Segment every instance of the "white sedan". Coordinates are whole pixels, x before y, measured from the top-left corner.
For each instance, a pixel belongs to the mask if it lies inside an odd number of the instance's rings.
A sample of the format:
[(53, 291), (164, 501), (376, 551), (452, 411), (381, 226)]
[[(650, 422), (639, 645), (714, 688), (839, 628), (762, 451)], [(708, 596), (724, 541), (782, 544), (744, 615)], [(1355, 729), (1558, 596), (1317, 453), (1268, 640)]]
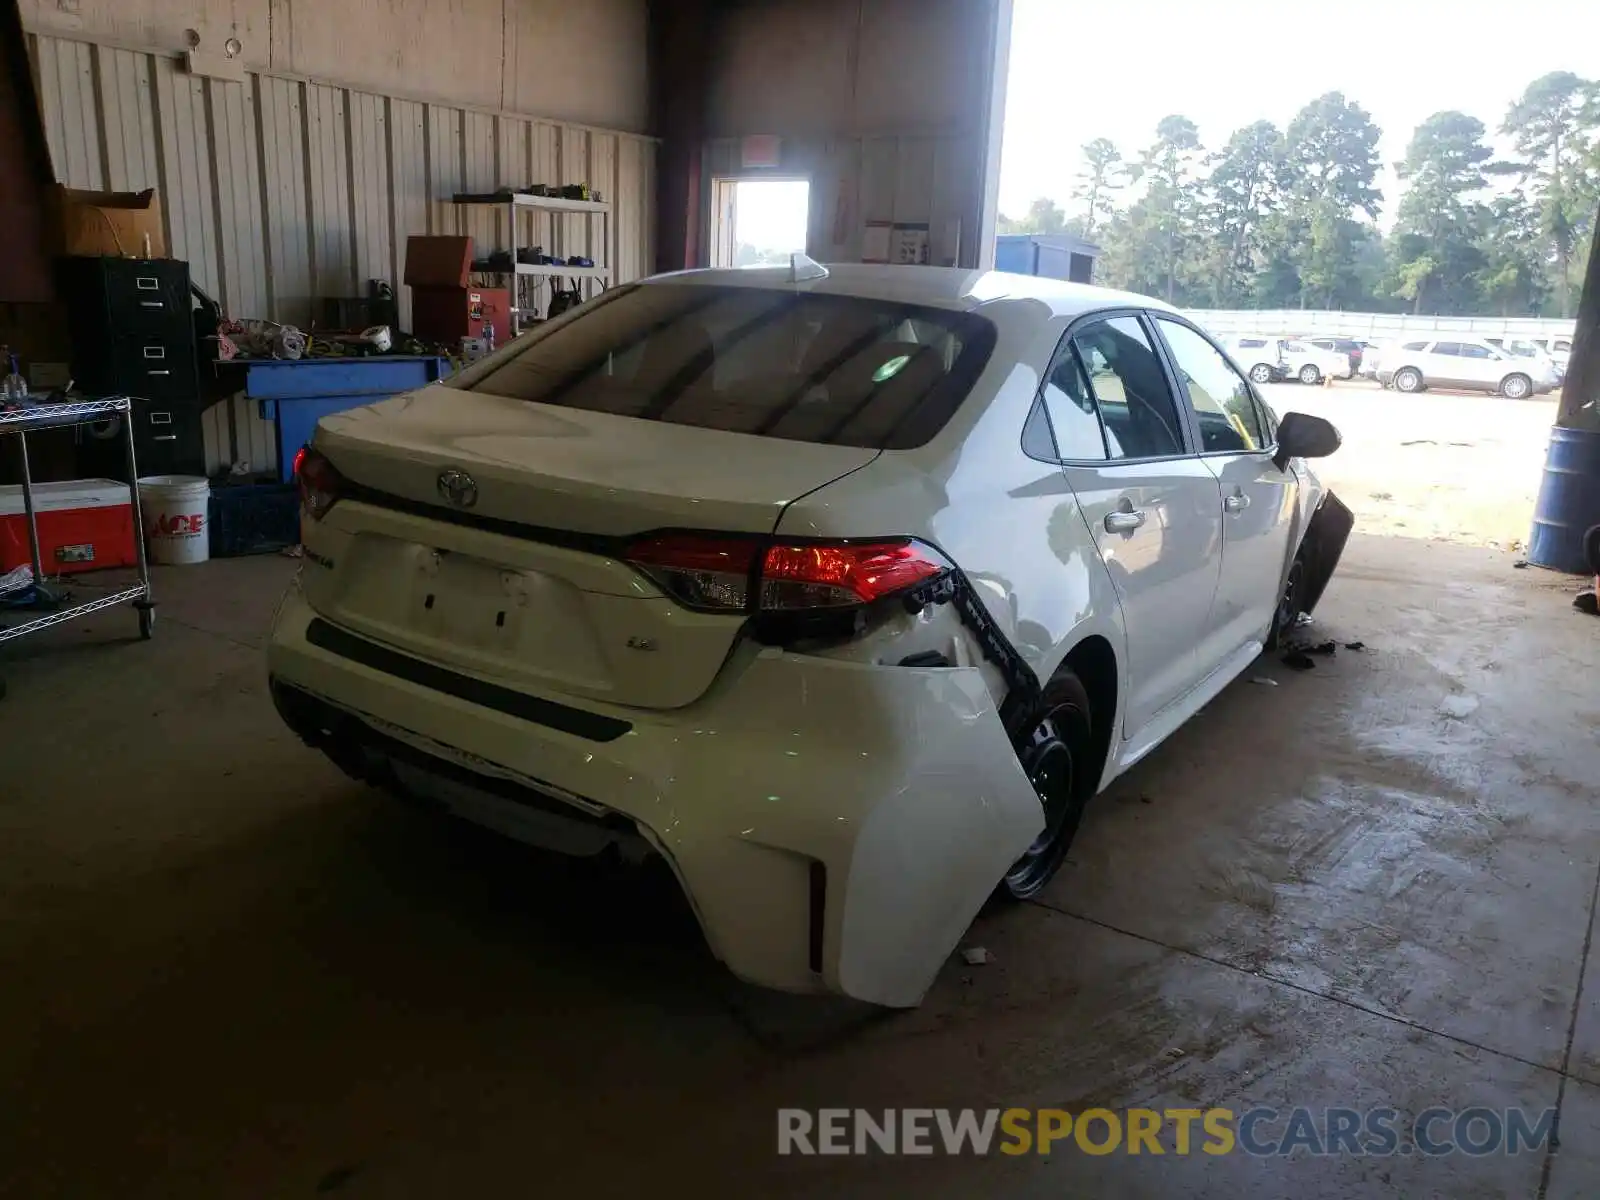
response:
[(1353, 376), (1349, 358), (1345, 353), (1298, 339), (1284, 339), (1282, 343), (1287, 375), (1307, 385), (1320, 384), (1325, 378), (1347, 379)]
[(676, 874), (716, 955), (741, 978), (781, 989), (836, 992), (888, 1006), (914, 1006), (987, 898), (1034, 896), (1061, 866), (1087, 800), (1186, 721), (1316, 602), (1339, 557), (1352, 520), (1304, 463), (1338, 447), (1333, 426), (1303, 413), (1277, 419), (1213, 341), (1173, 309), (1145, 297), (1031, 277), (919, 267), (820, 266), (798, 257), (791, 268), (680, 273), (612, 289), (437, 386), (323, 419), (300, 467), (305, 563), (278, 612), (267, 655), (272, 694), (287, 725), (353, 775), (427, 800), (525, 841), (573, 854), (660, 855)]

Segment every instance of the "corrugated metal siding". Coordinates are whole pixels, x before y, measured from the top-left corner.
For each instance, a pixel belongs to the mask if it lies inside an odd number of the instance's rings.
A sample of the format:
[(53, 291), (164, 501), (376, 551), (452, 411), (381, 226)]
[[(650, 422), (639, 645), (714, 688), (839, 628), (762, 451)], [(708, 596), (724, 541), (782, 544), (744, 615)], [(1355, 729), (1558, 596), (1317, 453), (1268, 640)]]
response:
[[(248, 74), (244, 83), (191, 77), (173, 57), (51, 36), (30, 35), (30, 48), (38, 68), (47, 138), (58, 180), (72, 187), (121, 190), (160, 189), (170, 255), (188, 260), (193, 278), (235, 318), (260, 317), (307, 326), (319, 297), (365, 295), (368, 279), (385, 278), (396, 288), (402, 327), (411, 320), (410, 290), (402, 286), (406, 237), (413, 233), (470, 233), (483, 252), (505, 243), (505, 216), (499, 209), (456, 209), (447, 199), (455, 191), (546, 183), (588, 182), (614, 204), (607, 246), (589, 245), (589, 222), (600, 237), (599, 218), (526, 216), (518, 244), (543, 243), (551, 253), (588, 254), (611, 265), (614, 282), (636, 279), (653, 270), (654, 144), (649, 138), (540, 121), (536, 116), (486, 112), (262, 73)], [(242, 459), (258, 471), (276, 466), (271, 432), (250, 403), (238, 399), (208, 409), (204, 421), (209, 470)], [(531, 299), (542, 309), (549, 287), (540, 279)]]
[(502, 242), (505, 218), (495, 210), (458, 210), (447, 202), (453, 191), (542, 182), (588, 182), (614, 204), (607, 246), (590, 245), (586, 218), (529, 216), (519, 241), (553, 242), (549, 250), (609, 259), (615, 281), (648, 275), (653, 265), (654, 143), (646, 137), (546, 122), (531, 114), (498, 113), (418, 101), (265, 73), (250, 73), (243, 84), (189, 76), (176, 58), (35, 33), (29, 46), (38, 65), (47, 137), (58, 178), (69, 186), (134, 190), (153, 185), (161, 190), (169, 252), (189, 261), (194, 280), (224, 303), (230, 315), (307, 324), (318, 296), (363, 294), (370, 277), (395, 283), (405, 322), (411, 309), (403, 278), (405, 238), (412, 233), (471, 233), (484, 252)]

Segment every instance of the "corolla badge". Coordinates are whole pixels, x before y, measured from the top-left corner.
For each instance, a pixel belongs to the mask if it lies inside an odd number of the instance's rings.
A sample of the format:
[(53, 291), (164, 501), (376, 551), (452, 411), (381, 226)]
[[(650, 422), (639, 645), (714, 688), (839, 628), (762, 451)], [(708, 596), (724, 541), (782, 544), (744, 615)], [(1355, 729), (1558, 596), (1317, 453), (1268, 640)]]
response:
[(441, 496), (450, 503), (459, 508), (471, 508), (476, 504), (478, 497), (478, 486), (472, 476), (466, 472), (458, 469), (447, 469), (439, 474), (437, 481), (437, 488)]

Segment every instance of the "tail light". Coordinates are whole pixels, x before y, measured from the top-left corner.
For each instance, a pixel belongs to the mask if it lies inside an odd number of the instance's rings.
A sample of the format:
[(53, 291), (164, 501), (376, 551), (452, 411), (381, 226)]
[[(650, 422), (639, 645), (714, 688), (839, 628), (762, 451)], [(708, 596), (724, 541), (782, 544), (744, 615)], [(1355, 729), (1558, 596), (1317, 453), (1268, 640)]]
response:
[(331, 462), (314, 448), (304, 447), (295, 455), (294, 468), (303, 512), (313, 520), (321, 520), (339, 498), (342, 478)]
[(631, 544), (623, 556), (681, 604), (700, 611), (779, 613), (843, 612), (858, 609), (890, 596), (900, 594), (952, 570), (951, 564), (933, 548), (910, 538), (871, 541), (771, 542), (761, 539), (692, 534), (664, 534)]

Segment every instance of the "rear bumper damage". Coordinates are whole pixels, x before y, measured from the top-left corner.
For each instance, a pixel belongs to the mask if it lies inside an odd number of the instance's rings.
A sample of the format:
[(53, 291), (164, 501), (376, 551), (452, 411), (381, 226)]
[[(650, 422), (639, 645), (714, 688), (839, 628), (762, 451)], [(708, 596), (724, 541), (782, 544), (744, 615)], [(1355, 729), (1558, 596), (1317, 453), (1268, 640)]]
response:
[[(307, 633), (318, 619), (296, 589), (280, 608), (268, 654), (274, 697), (291, 728), (354, 775), (384, 783), (395, 768), (449, 781), (434, 793), (460, 814), (531, 842), (574, 853), (655, 848), (675, 871), (714, 953), (737, 975), (756, 984), (793, 991), (829, 991), (888, 1006), (916, 1005), (998, 879), (1040, 831), (1041, 809), (1011, 747), (979, 669), (883, 667), (742, 646), (709, 693), (689, 707), (663, 711), (586, 705), (627, 731), (600, 741), (586, 728), (559, 728), (423, 673), (386, 670), (384, 660)], [(452, 785), (472, 802), (452, 803)]]

